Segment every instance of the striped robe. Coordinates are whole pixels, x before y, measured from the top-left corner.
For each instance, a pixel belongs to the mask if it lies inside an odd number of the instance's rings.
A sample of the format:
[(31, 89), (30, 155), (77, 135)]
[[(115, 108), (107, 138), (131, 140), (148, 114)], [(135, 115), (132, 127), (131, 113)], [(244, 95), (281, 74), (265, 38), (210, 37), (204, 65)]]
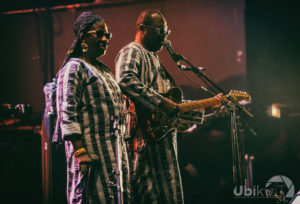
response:
[[(65, 147), (67, 167), (67, 199), (69, 204), (78, 203), (117, 203), (117, 192), (116, 187), (109, 186), (109, 182), (116, 183), (116, 175), (112, 173), (116, 168), (116, 153), (115, 144), (116, 138), (119, 138), (120, 165), (122, 166), (122, 175), (124, 191), (124, 203), (130, 203), (129, 168), (128, 156), (124, 140), (126, 129), (121, 97), (121, 90), (106, 66), (99, 62), (101, 70), (77, 58), (71, 58), (63, 68), (59, 70), (57, 81), (57, 94), (56, 98), (57, 116), (57, 120), (54, 135), (60, 135), (65, 142)], [(72, 154), (74, 150), (73, 146), (70, 140), (77, 135), (81, 135), (84, 145), (93, 161), (89, 173), (87, 177), (80, 172), (78, 163), (76, 159)]]
[[(173, 132), (164, 139), (158, 143), (149, 143), (140, 151), (136, 153), (130, 158), (132, 167), (132, 182), (134, 194), (134, 203), (183, 203), (183, 192), (177, 154), (177, 137), (176, 132)], [(154, 112), (158, 107), (162, 97), (158, 93), (165, 93), (170, 87), (170, 80), (166, 77), (166, 73), (159, 60), (158, 56), (154, 53), (147, 50), (137, 43), (133, 42), (122, 48), (118, 54), (116, 60), (116, 78), (120, 85), (125, 84), (125, 88), (131, 91), (125, 93), (134, 101), (144, 105), (144, 110), (147, 109)], [(131, 136), (135, 136), (142, 134), (140, 130)]]

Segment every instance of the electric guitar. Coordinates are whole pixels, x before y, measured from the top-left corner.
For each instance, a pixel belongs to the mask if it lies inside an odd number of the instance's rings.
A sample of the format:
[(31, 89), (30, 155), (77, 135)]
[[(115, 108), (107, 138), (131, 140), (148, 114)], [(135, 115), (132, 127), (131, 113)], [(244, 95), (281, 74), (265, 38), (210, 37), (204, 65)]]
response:
[[(190, 111), (199, 110), (205, 108), (209, 108), (219, 104), (220, 100), (215, 97), (201, 100), (193, 101), (185, 103), (182, 103), (182, 90), (176, 87), (168, 90), (166, 94), (160, 94), (170, 99), (177, 103), (179, 108), (179, 114), (174, 115), (170, 115), (158, 109), (155, 113), (151, 113), (144, 110), (137, 110), (137, 118), (138, 122), (137, 123), (141, 128), (143, 134), (148, 142), (157, 142), (161, 140), (171, 132), (176, 129), (181, 131), (185, 128), (187, 129), (186, 125), (181, 123), (178, 115)], [(248, 93), (239, 91), (231, 90), (227, 96), (222, 96), (221, 99), (222, 103), (226, 103), (230, 101), (226, 97), (231, 96), (235, 100), (239, 102), (243, 100), (247, 101), (251, 101), (251, 97)]]

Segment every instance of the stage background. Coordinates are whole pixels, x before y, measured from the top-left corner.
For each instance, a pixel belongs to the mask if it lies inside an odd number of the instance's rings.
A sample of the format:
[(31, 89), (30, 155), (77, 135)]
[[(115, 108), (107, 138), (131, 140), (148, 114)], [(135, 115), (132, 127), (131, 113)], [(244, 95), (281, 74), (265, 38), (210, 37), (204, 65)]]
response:
[[(254, 184), (264, 186), (269, 178), (276, 175), (286, 175), (293, 181), (296, 190), (299, 189), (300, 178), (298, 173), (300, 169), (299, 100), (300, 63), (299, 52), (300, 20), (299, 16), (300, 10), (295, 1), (267, 0), (163, 0), (159, 1), (108, 1), (95, 7), (17, 14), (0, 14), (1, 38), (0, 103), (21, 104), (29, 104), (33, 107), (32, 119), (26, 121), (26, 125), (36, 125), (41, 124), (44, 102), (43, 86), (55, 76), (73, 39), (72, 31), (74, 20), (83, 10), (92, 10), (105, 19), (113, 36), (106, 55), (100, 58), (114, 73), (114, 60), (121, 47), (134, 40), (136, 18), (141, 10), (148, 8), (160, 9), (165, 16), (172, 31), (169, 38), (175, 51), (184, 56), (195, 65), (207, 68), (205, 74), (226, 91), (233, 89), (249, 92), (253, 99), (252, 103), (246, 106), (256, 116), (252, 119), (242, 116), (245, 133), (244, 142), (246, 152), (255, 157), (253, 162)], [(230, 129), (230, 118), (225, 116), (209, 122), (204, 126), (197, 128), (193, 133), (179, 136), (179, 153), (186, 203), (217, 203), (232, 199), (232, 163)], [(40, 155), (44, 149), (36, 148), (40, 141), (35, 132), (10, 131), (5, 127), (1, 132), (1, 161), (6, 163), (1, 172), (1, 182), (8, 185), (2, 185), (1, 193), (8, 195), (0, 198), (12, 199), (18, 203), (23, 197), (11, 197), (16, 194), (22, 195), (27, 194), (33, 203), (40, 203), (42, 194), (37, 186), (41, 185), (41, 170), (37, 164), (42, 163)], [(183, 76), (165, 49), (158, 54), (162, 62), (183, 90), (186, 99), (199, 99), (209, 96)], [(268, 116), (267, 109), (273, 102), (285, 105), (282, 117), (278, 119)], [(26, 174), (34, 178), (31, 183), (22, 173), (19, 177), (18, 172), (26, 163), (35, 170), (25, 169)], [(16, 159), (22, 151), (26, 155), (36, 155), (31, 159)], [(186, 168), (189, 164), (195, 167), (197, 174), (191, 174)], [(186, 73), (194, 80), (202, 84), (200, 80), (191, 73)], [(29, 188), (24, 192), (24, 185)]]
[[(207, 72), (217, 84), (232, 78), (238, 79), (238, 83), (232, 84), (225, 88), (245, 89), (245, 75), (246, 71), (245, 62), (244, 1), (234, 0), (224, 2), (216, 0), (210, 1), (193, 1), (157, 1), (146, 3), (141, 3), (114, 5), (90, 9), (101, 16), (107, 22), (109, 29), (113, 34), (106, 56), (99, 58), (114, 72), (114, 60), (119, 50), (128, 43), (134, 40), (135, 32), (135, 22), (140, 11), (147, 8), (160, 9), (168, 21), (168, 25), (172, 32), (169, 38), (171, 41), (175, 51), (184, 56), (195, 65), (207, 68)], [(50, 14), (42, 13), (35, 13), (8, 15), (1, 15), (1, 26), (7, 31), (1, 33), (5, 50), (2, 50), (1, 71), (1, 83), (0, 90), (3, 94), (0, 102), (17, 103), (31, 103), (35, 111), (42, 112), (44, 106), (43, 85), (51, 79), (51, 75), (56, 74), (74, 38), (72, 30), (75, 19), (84, 9), (71, 9), (73, 10), (54, 11)], [(159, 55), (163, 64), (181, 86), (190, 86), (194, 88), (186, 93), (187, 97), (200, 97), (202, 91), (191, 84), (179, 71), (169, 54), (164, 49)], [(197, 80), (192, 73), (188, 75)], [(53, 57), (51, 57), (51, 48), (53, 48)]]

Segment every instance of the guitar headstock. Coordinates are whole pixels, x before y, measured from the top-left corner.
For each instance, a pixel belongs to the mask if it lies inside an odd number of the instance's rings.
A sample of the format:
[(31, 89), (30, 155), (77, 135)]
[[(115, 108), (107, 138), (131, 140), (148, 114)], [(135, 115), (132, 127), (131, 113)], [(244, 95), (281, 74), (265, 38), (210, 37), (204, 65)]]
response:
[(230, 96), (235, 100), (239, 102), (239, 101), (243, 101), (244, 100), (250, 102), (251, 100), (251, 96), (246, 92), (234, 90), (232, 90), (229, 92), (229, 96)]

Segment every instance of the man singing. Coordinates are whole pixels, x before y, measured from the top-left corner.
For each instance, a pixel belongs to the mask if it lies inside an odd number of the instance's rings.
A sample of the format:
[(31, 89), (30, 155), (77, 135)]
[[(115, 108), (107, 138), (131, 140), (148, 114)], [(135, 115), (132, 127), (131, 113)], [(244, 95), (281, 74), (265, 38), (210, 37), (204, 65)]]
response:
[[(160, 11), (156, 10), (145, 10), (140, 13), (136, 23), (136, 30), (135, 41), (130, 43), (120, 50), (116, 59), (116, 79), (123, 88), (123, 92), (134, 102), (138, 118), (141, 117), (142, 113), (149, 110), (153, 112), (158, 109), (165, 111), (169, 116), (178, 112), (178, 105), (172, 101), (164, 97), (160, 93), (164, 93), (173, 86), (175, 86), (175, 82), (162, 65), (156, 53), (162, 49), (162, 43), (170, 33), (166, 20)], [(155, 143), (151, 143), (143, 141), (144, 133), (143, 127), (138, 126), (131, 136), (137, 139), (131, 147), (134, 151), (134, 155), (132, 159), (133, 169), (133, 179), (134, 203), (183, 203), (183, 194), (182, 185), (177, 155), (177, 144), (176, 131), (172, 131), (162, 140)]]

